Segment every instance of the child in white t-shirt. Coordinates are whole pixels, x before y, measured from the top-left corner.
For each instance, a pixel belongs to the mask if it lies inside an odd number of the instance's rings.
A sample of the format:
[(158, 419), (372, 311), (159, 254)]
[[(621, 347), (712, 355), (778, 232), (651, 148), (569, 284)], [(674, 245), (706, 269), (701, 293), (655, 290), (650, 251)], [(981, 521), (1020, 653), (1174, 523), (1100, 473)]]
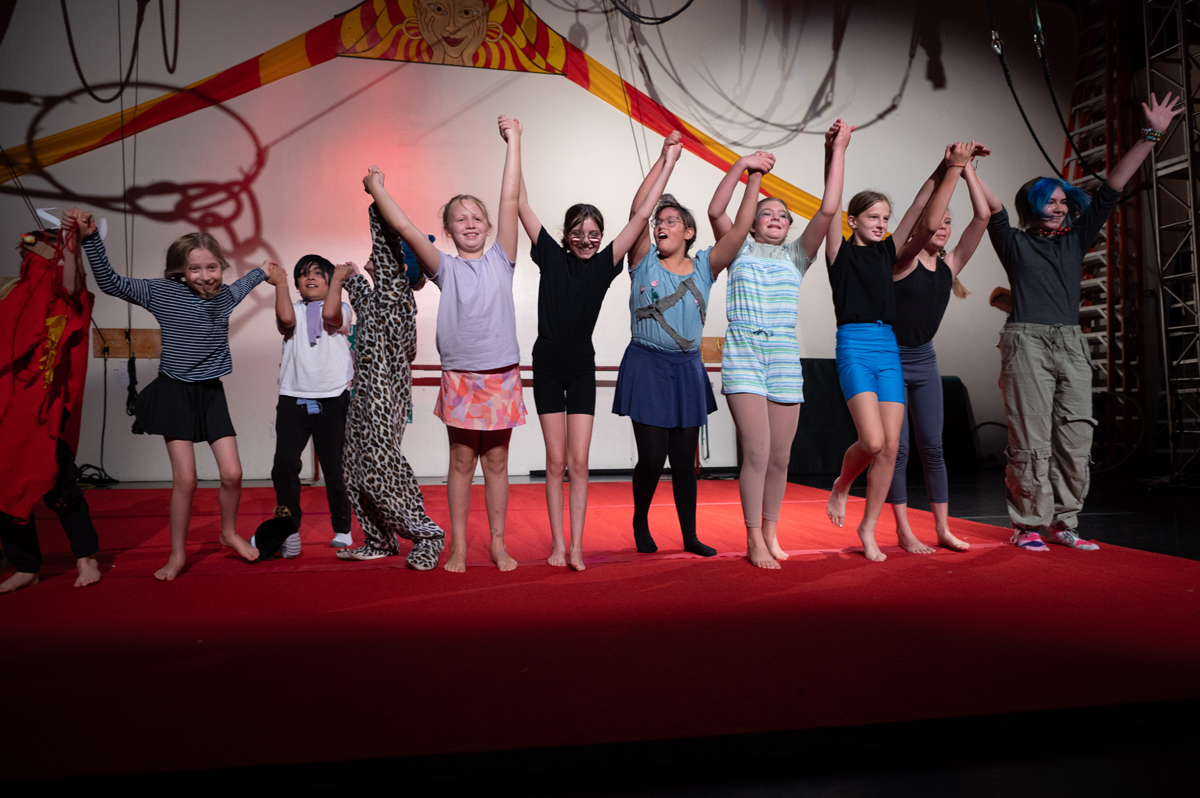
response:
[[(351, 329), (351, 307), (341, 301), (341, 291), (331, 298), (329, 284), (335, 268), (329, 260), (316, 255), (304, 255), (295, 266), (294, 280), (302, 299), (292, 302), (284, 271), (278, 268), (267, 280), (275, 286), (277, 326), (283, 337), (276, 424), (276, 447), (272, 476), (278, 504), (289, 509), (298, 531), (302, 514), (300, 506), (300, 457), (311, 436), (324, 478), (334, 534), (331, 545), (336, 548), (351, 545), (351, 508), (343, 477), (343, 448), (353, 366), (348, 336)], [(298, 532), (287, 539), (282, 551), (285, 557), (297, 557), (301, 551)]]

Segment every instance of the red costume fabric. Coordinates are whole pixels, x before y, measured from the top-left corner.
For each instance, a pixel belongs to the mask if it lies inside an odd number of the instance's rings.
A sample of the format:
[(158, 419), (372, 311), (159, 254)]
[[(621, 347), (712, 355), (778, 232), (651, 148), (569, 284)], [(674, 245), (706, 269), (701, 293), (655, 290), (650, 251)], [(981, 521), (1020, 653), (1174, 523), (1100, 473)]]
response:
[[(63, 439), (74, 453), (78, 446), (81, 411), (88, 359), (87, 342), (94, 297), (86, 289), (86, 273), (82, 267), (77, 230), (73, 222), (65, 220), (61, 232), (45, 231), (29, 234), (18, 249), (24, 252), (20, 279), (0, 302), (0, 399), (0, 510), (19, 520), (28, 520), (34, 505), (54, 486), (58, 470), (55, 454), (58, 440)], [(75, 277), (76, 292), (72, 295), (64, 284), (64, 269)]]

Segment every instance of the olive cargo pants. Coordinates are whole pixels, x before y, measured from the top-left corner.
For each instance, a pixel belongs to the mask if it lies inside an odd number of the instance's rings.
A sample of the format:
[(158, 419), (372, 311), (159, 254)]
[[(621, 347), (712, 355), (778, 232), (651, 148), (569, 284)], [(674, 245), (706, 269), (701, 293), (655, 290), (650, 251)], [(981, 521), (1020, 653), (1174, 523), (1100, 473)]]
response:
[(1092, 371), (1088, 345), (1079, 326), (1007, 323), (1001, 333), (1002, 368), (999, 383), (1004, 401), (1008, 431), (1006, 479), (1007, 507), (1014, 529), (1074, 529), (1090, 485), (1090, 456), (1095, 422), (1092, 416)]

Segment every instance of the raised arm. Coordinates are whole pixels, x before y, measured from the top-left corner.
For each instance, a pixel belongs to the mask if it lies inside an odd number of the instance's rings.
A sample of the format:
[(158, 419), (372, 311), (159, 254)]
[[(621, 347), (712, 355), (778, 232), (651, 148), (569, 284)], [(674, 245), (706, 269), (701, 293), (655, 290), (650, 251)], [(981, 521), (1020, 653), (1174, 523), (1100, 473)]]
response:
[(269, 261), (264, 261), (262, 265), (234, 281), (229, 287), (234, 299), (233, 303), (235, 307), (256, 287), (266, 280), (271, 266), (276, 265)]
[(672, 144), (670, 137), (664, 153), (664, 160), (662, 168), (658, 170), (654, 182), (645, 193), (641, 203), (626, 225), (612, 242), (613, 263), (617, 263), (625, 256), (648, 228), (649, 220), (659, 199), (665, 191), (668, 180), (682, 152), (682, 143), (676, 138)]
[[(752, 156), (743, 156), (733, 163), (719, 184), (716, 190), (708, 208), (708, 217), (715, 237), (718, 241), (727, 234), (734, 224), (726, 212), (735, 188), (747, 168), (747, 159)], [(759, 156), (766, 154), (760, 150), (752, 155)]]
[[(1107, 178), (1108, 185), (1119, 192), (1123, 190), (1128, 181), (1137, 171), (1145, 159), (1153, 150), (1157, 142), (1141, 138), (1133, 145), (1113, 168)], [(1173, 98), (1169, 91), (1160, 103), (1152, 92), (1150, 96), (1150, 104), (1142, 103), (1142, 108), (1147, 128), (1160, 132), (1166, 131), (1173, 119), (1182, 109), (1182, 105), (1176, 106), (1179, 98)]]
[(342, 284), (358, 272), (358, 267), (352, 262), (346, 262), (335, 266), (334, 272), (329, 283), (329, 290), (325, 301), (322, 307), (322, 321), (327, 332), (333, 333), (342, 329), (345, 323), (343, 316), (342, 297)]
[[(526, 186), (523, 175), (523, 166), (520, 171), (520, 183), (518, 207), (518, 216), (521, 224), (530, 240), (536, 244), (542, 228), (542, 223), (528, 202)], [(511, 126), (511, 120), (504, 116), (499, 116), (498, 125), (501, 137), (507, 142), (506, 133), (507, 127)]]
[(801, 242), (810, 261), (814, 258), (832, 223), (836, 222), (840, 232), (841, 227), (841, 203), (844, 179), (845, 151), (854, 128), (837, 120), (826, 134), (827, 149), (829, 153), (825, 173), (825, 182), (821, 205), (801, 234)]
[(386, 223), (395, 230), (416, 255), (422, 269), (431, 276), (437, 274), (441, 253), (409, 219), (405, 213), (384, 188), (384, 173), (376, 166), (371, 166), (363, 180), (364, 188), (373, 198), (380, 214)]
[(897, 254), (895, 272), (899, 273), (911, 266), (912, 262), (940, 227), (961, 171), (969, 161), (975, 149), (974, 142), (959, 142), (947, 148), (945, 168), (929, 201), (921, 213), (910, 238), (897, 247)]
[(762, 177), (774, 165), (774, 156), (769, 153), (759, 152), (745, 159), (746, 168), (750, 169), (745, 190), (734, 221), (730, 229), (714, 245), (708, 257), (714, 280), (733, 262), (742, 248), (753, 224)]
[[(826, 134), (825, 147), (825, 190), (827, 195), (833, 189), (839, 198), (839, 207), (829, 220), (825, 234), (826, 260), (831, 263), (835, 260), (842, 244), (842, 222), (840, 214), (840, 198), (843, 192), (845, 152), (848, 147), (850, 136), (856, 126), (850, 126), (839, 118)], [(840, 171), (835, 169), (835, 150), (840, 143), (840, 160), (842, 167)]]
[(97, 285), (103, 293), (146, 307), (150, 304), (151, 297), (150, 280), (124, 277), (116, 274), (108, 260), (103, 242), (93, 224), (90, 233), (83, 239), (82, 246), (88, 257)]
[(974, 253), (987, 229), (993, 210), (985, 192), (985, 186), (976, 173), (972, 165), (968, 164), (963, 170), (963, 176), (967, 183), (973, 209), (973, 218), (961, 234), (957, 245), (945, 256), (945, 261), (954, 276), (958, 275)]
[[(931, 175), (922, 185), (917, 195), (899, 223), (893, 231), (893, 235), (897, 241), (907, 241), (911, 234), (922, 211), (926, 206), (933, 194), (934, 189), (941, 181), (946, 169), (946, 163), (944, 157), (939, 163)], [(976, 144), (971, 158), (985, 157), (991, 153), (991, 149)]]
[[(681, 143), (681, 134), (677, 131), (673, 131), (664, 141), (660, 156), (645, 177), (635, 195), (630, 211), (630, 220), (634, 219), (643, 204), (648, 198), (652, 201), (651, 212), (661, 196), (662, 192), (654, 193), (653, 189), (660, 176), (666, 168), (666, 160), (669, 149)], [(629, 249), (629, 268), (633, 270), (647, 254), (651, 245), (650, 230), (648, 224), (643, 224)], [(664, 180), (662, 189), (666, 189)]]
[(267, 282), (275, 288), (275, 311), (278, 331), (286, 337), (290, 336), (295, 327), (296, 321), (293, 305), (287, 283), (287, 274), (285, 269), (273, 263), (268, 266)]
[(95, 223), (92, 214), (84, 212), (77, 208), (71, 208), (62, 215), (60, 235), (64, 237), (64, 265), (62, 277), (62, 285), (67, 294), (74, 297), (82, 292), (86, 284), (86, 274), (83, 268), (83, 260), (80, 247), (81, 241), (95, 231)]
[(503, 171), (498, 219), (498, 227), (497, 240), (505, 251), (510, 262), (516, 262), (518, 233), (518, 223), (522, 178), (520, 141), (522, 130), (520, 121), (500, 116), (499, 121), (501, 133), (507, 144), (506, 157)]

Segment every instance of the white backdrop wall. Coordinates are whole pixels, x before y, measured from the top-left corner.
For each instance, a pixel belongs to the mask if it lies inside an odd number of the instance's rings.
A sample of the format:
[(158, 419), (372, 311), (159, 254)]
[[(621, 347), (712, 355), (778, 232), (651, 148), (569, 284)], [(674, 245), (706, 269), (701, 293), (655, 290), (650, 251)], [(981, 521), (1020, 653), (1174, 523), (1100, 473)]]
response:
[[(241, 275), (269, 257), (289, 268), (306, 252), (364, 262), (370, 243), (361, 177), (372, 162), (385, 170), (390, 191), (425, 231), (439, 234), (438, 209), (455, 192), (475, 193), (495, 208), (504, 152), (494, 121), (501, 112), (523, 121), (525, 174), (532, 204), (554, 234), (568, 205), (587, 200), (604, 210), (610, 236), (620, 228), (647, 161), (657, 154), (662, 140), (561, 77), (338, 58), (233, 100), (146, 131), (130, 141), (125, 146), (125, 181), (142, 195), (138, 214), (121, 215), (122, 150), (114, 144), (49, 168), (49, 176), (23, 179), (37, 206), (107, 208), (109, 257), (120, 272), (161, 277), (165, 248), (177, 237), (202, 225), (218, 236)], [(549, 24), (678, 114), (739, 151), (772, 150), (780, 177), (812, 193), (821, 193), (822, 133), (837, 116), (862, 125), (888, 109), (901, 87), (915, 30), (921, 38), (904, 92), (892, 112), (855, 134), (848, 156), (845, 197), (868, 186), (892, 194), (899, 217), (949, 141), (977, 139), (995, 149), (979, 171), (1007, 204), (1025, 179), (1048, 172), (1013, 104), (990, 46), (987, 16), (981, 4), (948, 5), (929, 12), (922, 1), (845, 3), (837, 16), (831, 3), (700, 0), (667, 26), (642, 29), (635, 48), (626, 19), (599, 14), (599, 1), (531, 2), (529, 6)], [(161, 93), (150, 84), (186, 85), (254, 56), (346, 10), (347, 0), (184, 1), (177, 72), (168, 75), (158, 40), (157, 8), (151, 5), (142, 36), (139, 101)], [(280, 346), (266, 285), (239, 306), (230, 328), (235, 370), (225, 381), (247, 479), (269, 477)], [(943, 375), (958, 375), (967, 385), (977, 421), (1002, 421), (996, 342), (1003, 315), (986, 304), (991, 288), (1007, 283), (992, 249), (984, 242), (963, 275), (973, 296), (952, 301), (935, 342)], [(58, 3), (20, 2), (0, 47), (0, 88), (45, 98), (79, 90)], [(167, 480), (170, 466), (160, 439), (132, 435), (124, 406), (124, 362), (90, 362), (79, 460), (99, 464), (104, 382), (109, 392), (105, 466), (119, 480)], [(1033, 52), (1024, 2), (1001, 0), (996, 6), (1019, 94), (1052, 156), (1061, 153), (1063, 140)], [(90, 83), (114, 82), (119, 72), (116, 2), (69, 4), (79, 61)], [(799, 339), (804, 357), (833, 357), (835, 323), (822, 255), (802, 285)], [(431, 414), (435, 388), (419, 388), (404, 450), (419, 476), (445, 475), (448, 447), (442, 425)], [(612, 390), (601, 388), (592, 451), (593, 468), (631, 468), (635, 451), (628, 421), (609, 413)], [(713, 243), (704, 211), (722, 174), (686, 152), (668, 188), (697, 212), (700, 247)], [(617, 365), (628, 339), (627, 280), (621, 277), (606, 298), (594, 338), (598, 365)], [(1076, 28), (1070, 13), (1056, 6), (1042, 8), (1060, 103), (1068, 102)], [(522, 230), (515, 288), (519, 339), (525, 364), (536, 336), (537, 274)], [(118, 110), (80, 94), (42, 117), (36, 136), (71, 128)], [(509, 468), (514, 475), (545, 467), (541, 437), (528, 388), (529, 423), (514, 433)], [(0, 241), (14, 244), (33, 223), (13, 182), (0, 187)], [(706, 466), (735, 464), (735, 432), (723, 400), (710, 422), (711, 450)], [(437, 364), (434, 337), (438, 292), (431, 284), (419, 294), (419, 363)], [(25, 141), (40, 107), (8, 102), (0, 126), (1, 146)], [(128, 305), (97, 292), (95, 318), (101, 327), (125, 327)], [(724, 335), (724, 280), (713, 289), (706, 336)], [(135, 3), (123, 0), (121, 34), (126, 60), (134, 31)], [(959, 230), (972, 215), (964, 185), (950, 206)], [(846, 23), (832, 81), (824, 84), (834, 55), (835, 15)], [(215, 464), (206, 450), (200, 456), (200, 478), (216, 478)], [(1004, 447), (1001, 435), (984, 433), (983, 447), (994, 455)], [(132, 308), (133, 327), (156, 326), (148, 312)], [(155, 374), (157, 360), (138, 361), (143, 386)], [(0, 275), (19, 273), (16, 254), (0, 259)], [(795, 132), (812, 106), (818, 110), (802, 132)]]

